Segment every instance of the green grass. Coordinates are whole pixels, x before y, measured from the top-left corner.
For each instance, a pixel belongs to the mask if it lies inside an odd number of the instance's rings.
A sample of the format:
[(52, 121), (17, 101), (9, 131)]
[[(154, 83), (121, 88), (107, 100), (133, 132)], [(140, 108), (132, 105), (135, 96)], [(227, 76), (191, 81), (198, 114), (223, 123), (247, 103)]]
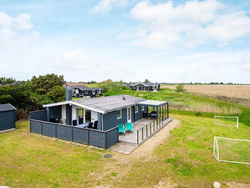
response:
[(134, 163), (132, 169), (129, 170), (130, 175), (125, 175), (118, 180), (120, 185), (125, 187), (129, 185), (132, 186), (134, 185), (139, 186), (143, 184), (150, 186), (152, 186), (163, 180), (167, 182), (172, 181), (180, 186), (191, 187), (198, 187), (211, 187), (213, 181), (226, 182), (235, 182), (250, 183), (250, 166), (248, 165), (234, 164), (222, 162), (218, 162), (213, 156), (213, 142), (214, 136), (249, 139), (250, 133), (250, 128), (243, 124), (240, 124), (240, 129), (214, 126), (212, 118), (188, 116), (176, 114), (170, 114), (173, 117), (181, 120), (181, 126), (173, 130), (171, 135), (167, 139), (165, 143), (157, 147), (154, 152), (154, 159), (146, 162), (141, 161)]
[[(118, 90), (105, 93), (105, 95), (128, 94), (149, 99), (169, 101), (171, 114), (169, 116), (180, 120), (181, 124), (179, 127), (172, 130), (170, 135), (163, 144), (157, 146), (152, 154), (144, 156), (138, 159), (120, 154), (82, 145), (82, 146), (56, 140), (51, 138), (29, 133), (29, 128), (28, 121), (21, 121), (17, 122), (17, 130), (8, 133), (0, 134), (0, 184), (15, 187), (93, 187), (98, 186), (125, 187), (141, 187), (145, 185), (148, 187), (152, 187), (160, 182), (168, 182), (180, 187), (211, 187), (213, 181), (218, 181), (223, 183), (232, 182), (250, 183), (250, 165), (232, 164), (231, 163), (219, 162), (213, 157), (213, 140), (215, 136), (246, 139), (250, 139), (250, 108), (243, 106), (207, 97), (194, 96), (188, 93), (178, 93), (169, 89), (163, 89), (158, 92), (140, 92), (128, 90)], [(240, 115), (240, 128), (219, 126), (214, 125), (214, 114)], [(241, 152), (241, 157), (245, 157), (244, 150), (244, 146), (238, 149), (236, 145), (232, 147)], [(104, 159), (103, 156), (106, 152), (112, 154), (111, 159)]]
[(13, 187), (25, 187), (29, 184), (29, 187), (70, 187), (76, 185), (95, 184), (91, 178), (87, 179), (90, 173), (102, 168), (104, 164), (102, 155), (104, 151), (96, 149), (92, 149), (85, 146), (80, 146), (62, 142), (46, 137), (29, 133), (28, 128), (28, 121), (19, 121), (17, 124), (17, 130), (0, 135), (0, 185), (7, 185)]

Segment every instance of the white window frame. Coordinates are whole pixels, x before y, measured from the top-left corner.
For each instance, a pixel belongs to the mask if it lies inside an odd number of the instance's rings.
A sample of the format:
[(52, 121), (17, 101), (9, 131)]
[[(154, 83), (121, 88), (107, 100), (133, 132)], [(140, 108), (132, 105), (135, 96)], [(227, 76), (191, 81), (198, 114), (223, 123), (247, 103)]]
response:
[(95, 90), (92, 90), (92, 94), (94, 95), (95, 94)]
[(144, 111), (144, 106), (142, 106), (141, 109), (141, 111)]
[[(117, 111), (117, 119), (121, 119), (122, 117), (122, 109), (118, 110)], [(118, 111), (120, 111), (120, 116), (118, 116)]]
[(138, 106), (135, 106), (135, 113), (138, 113), (139, 109), (138, 110)]

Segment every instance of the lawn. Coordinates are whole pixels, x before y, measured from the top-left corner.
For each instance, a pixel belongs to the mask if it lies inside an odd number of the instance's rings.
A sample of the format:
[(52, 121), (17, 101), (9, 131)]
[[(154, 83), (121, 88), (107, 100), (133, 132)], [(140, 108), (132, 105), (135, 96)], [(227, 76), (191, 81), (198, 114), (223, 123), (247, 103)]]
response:
[[(216, 161), (212, 154), (213, 148), (213, 140), (214, 136), (246, 139), (250, 137), (250, 131), (249, 127), (241, 123), (239, 129), (231, 127), (217, 126), (213, 125), (213, 118), (176, 114), (170, 114), (171, 116), (181, 121), (181, 125), (172, 131), (171, 135), (162, 144), (155, 148), (154, 152), (139, 158), (111, 152), (82, 145), (82, 146), (77, 145), (34, 134), (28, 133), (28, 121), (17, 122), (18, 130), (0, 135), (0, 180), (1, 184), (15, 187), (67, 187), (71, 186), (78, 187), (93, 186), (130, 187), (151, 187), (158, 184), (166, 185), (168, 183), (182, 187), (185, 186), (211, 187), (213, 181), (218, 181), (223, 183), (232, 182), (250, 183), (250, 165), (233, 164)], [(108, 160), (102, 156), (106, 153), (110, 153), (113, 156)]]
[[(100, 186), (121, 187), (151, 187), (157, 185), (168, 186), (172, 185), (182, 187), (211, 187), (214, 180), (224, 184), (231, 182), (246, 183), (250, 184), (250, 165), (234, 164), (222, 162), (218, 162), (213, 156), (213, 140), (215, 136), (244, 139), (250, 139), (250, 108), (246, 106), (219, 100), (211, 97), (204, 97), (195, 95), (188, 93), (177, 93), (173, 90), (165, 88), (158, 92), (140, 92), (123, 89), (122, 90), (110, 91), (104, 95), (128, 94), (149, 99), (169, 101), (171, 113), (170, 117), (180, 120), (180, 124), (178, 128), (174, 129), (162, 144), (156, 147), (152, 153), (146, 153), (138, 158), (132, 155), (128, 156), (122, 154), (95, 148), (83, 145), (78, 145), (61, 141), (51, 138), (29, 133), (29, 125), (28, 121), (21, 121), (17, 122), (17, 130), (8, 133), (0, 134), (0, 184), (15, 187), (92, 187)], [(239, 129), (232, 127), (218, 126), (214, 125), (213, 114), (239, 115), (240, 120)], [(112, 158), (106, 159), (102, 156), (107, 153), (111, 154)], [(248, 148), (242, 157), (249, 156)]]
[(13, 187), (45, 187), (49, 186), (54, 187), (62, 186), (67, 187), (81, 185), (90, 185), (95, 182), (91, 179), (85, 179), (89, 174), (99, 169), (101, 169), (104, 164), (102, 155), (106, 152), (101, 150), (88, 147), (75, 145), (59, 141), (46, 137), (29, 133), (28, 125), (28, 121), (19, 121), (17, 124), (17, 130), (0, 135), (0, 185), (7, 185)]

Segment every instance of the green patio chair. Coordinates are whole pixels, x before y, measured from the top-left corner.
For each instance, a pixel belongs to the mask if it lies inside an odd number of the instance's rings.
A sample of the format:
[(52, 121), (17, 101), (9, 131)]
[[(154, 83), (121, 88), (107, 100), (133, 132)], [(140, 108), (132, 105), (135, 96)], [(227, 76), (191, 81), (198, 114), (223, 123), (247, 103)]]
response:
[(131, 122), (127, 122), (126, 125), (126, 131), (132, 131), (133, 133), (133, 123)]
[(125, 134), (124, 124), (120, 124), (116, 125), (118, 126), (118, 132), (121, 133)]

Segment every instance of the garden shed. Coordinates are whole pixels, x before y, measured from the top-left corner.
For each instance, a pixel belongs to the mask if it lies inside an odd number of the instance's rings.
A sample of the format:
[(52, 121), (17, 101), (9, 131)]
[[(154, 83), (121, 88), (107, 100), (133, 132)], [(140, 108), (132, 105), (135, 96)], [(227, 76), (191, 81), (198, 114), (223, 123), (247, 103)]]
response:
[(14, 107), (10, 104), (0, 104), (0, 132), (3, 131), (14, 129), (15, 129), (15, 120), (16, 108)]

